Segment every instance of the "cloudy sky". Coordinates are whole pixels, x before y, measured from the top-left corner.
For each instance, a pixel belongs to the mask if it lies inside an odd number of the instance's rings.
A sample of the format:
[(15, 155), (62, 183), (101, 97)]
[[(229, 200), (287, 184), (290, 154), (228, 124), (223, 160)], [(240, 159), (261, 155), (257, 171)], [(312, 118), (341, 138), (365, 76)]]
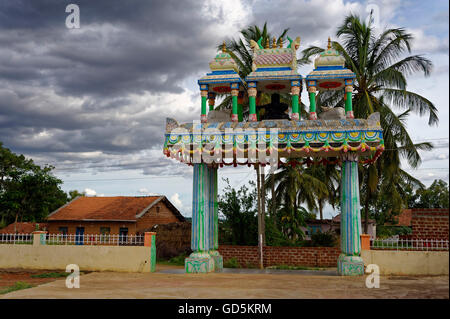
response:
[[(301, 50), (311, 45), (325, 46), (328, 36), (333, 36), (344, 16), (351, 12), (366, 17), (370, 9), (374, 9), (380, 30), (385, 27), (404, 27), (415, 36), (412, 53), (425, 55), (435, 64), (431, 76), (415, 75), (408, 78), (409, 90), (423, 95), (433, 102), (439, 111), (439, 126), (427, 127), (427, 117), (411, 116), (408, 122), (410, 134), (415, 142), (430, 141), (435, 145), (435, 150), (422, 153), (424, 163), (416, 170), (405, 168), (428, 185), (437, 177), (449, 181), (449, 41), (449, 10), (447, 1), (402, 1), (282, 0), (278, 1), (248, 0), (207, 1), (187, 0), (165, 1), (61, 0), (5, 1), (0, 2), (0, 139), (7, 148), (32, 158), (39, 164), (50, 164), (56, 167), (55, 174), (64, 181), (63, 190), (75, 189), (99, 196), (165, 194), (187, 216), (191, 215), (192, 169), (164, 157), (162, 151), (165, 117), (174, 117), (180, 122), (198, 120), (200, 111), (200, 98), (196, 80), (209, 71), (208, 63), (216, 53), (215, 47), (226, 38), (237, 38), (241, 29), (253, 24), (263, 25), (266, 20), (273, 35), (288, 27), (290, 38), (301, 36)], [(239, 187), (255, 177), (254, 169), (246, 168), (219, 170), (219, 176), (229, 178), (232, 185)], [(76, 3), (80, 9), (80, 29), (66, 28), (66, 5)], [(304, 75), (313, 70), (311, 65), (298, 70)], [(328, 209), (326, 217), (337, 214)]]

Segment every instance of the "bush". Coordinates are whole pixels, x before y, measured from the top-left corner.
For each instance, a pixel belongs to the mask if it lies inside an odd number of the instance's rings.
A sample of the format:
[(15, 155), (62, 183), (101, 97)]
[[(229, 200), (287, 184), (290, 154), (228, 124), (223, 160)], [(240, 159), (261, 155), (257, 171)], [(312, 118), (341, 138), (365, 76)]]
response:
[(232, 257), (223, 263), (224, 268), (241, 268), (241, 265), (240, 265), (235, 257)]
[(323, 232), (319, 232), (312, 235), (311, 236), (311, 246), (316, 247), (332, 247), (336, 246), (336, 236), (331, 232), (327, 232), (321, 233)]
[(389, 226), (379, 225), (381, 226), (377, 226), (377, 237), (380, 238), (386, 238), (397, 235), (408, 235), (412, 233), (412, 231), (411, 227), (403, 226)]

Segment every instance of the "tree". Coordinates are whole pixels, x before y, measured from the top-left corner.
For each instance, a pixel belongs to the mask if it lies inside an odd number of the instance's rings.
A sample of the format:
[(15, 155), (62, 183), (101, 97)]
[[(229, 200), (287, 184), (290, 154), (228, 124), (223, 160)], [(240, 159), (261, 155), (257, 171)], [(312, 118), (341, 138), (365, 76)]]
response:
[(86, 196), (86, 193), (84, 192), (80, 192), (77, 190), (72, 190), (68, 192), (68, 200), (70, 201), (76, 198), (76, 197), (85, 196)]
[(223, 241), (235, 245), (257, 245), (257, 221), (255, 201), (257, 195), (254, 182), (250, 181), (250, 188), (244, 185), (238, 190), (231, 187), (228, 179), (223, 179), (227, 185), (224, 190), (224, 194), (219, 196), (218, 203), (219, 216), (221, 220), (221, 228)]
[(49, 213), (67, 202), (67, 194), (58, 186), (63, 182), (52, 175), (52, 171), (55, 167), (49, 166), (41, 167), (34, 164), (31, 159), (27, 159), (22, 155), (17, 155), (5, 148), (0, 144), (0, 177), (1, 181), (0, 190), (0, 213), (2, 222), (8, 224), (14, 221), (27, 221), (40, 222), (44, 221)]
[(407, 198), (408, 204), (408, 208), (449, 208), (449, 188), (447, 183), (440, 179), (435, 181), (427, 188), (418, 189), (414, 194), (409, 188), (410, 191)]
[[(416, 93), (407, 90), (407, 84), (406, 77), (416, 72), (422, 72), (426, 77), (430, 74), (432, 66), (431, 61), (420, 55), (403, 56), (412, 52), (409, 47), (413, 37), (402, 28), (394, 28), (385, 30), (377, 37), (371, 22), (364, 24), (359, 16), (349, 15), (338, 29), (336, 34), (342, 42), (332, 42), (332, 46), (345, 58), (346, 67), (352, 70), (356, 75), (353, 98), (353, 109), (356, 118), (367, 118), (372, 112), (379, 112), (384, 134), (385, 151), (375, 164), (365, 165), (360, 169), (361, 175), (360, 180), (363, 181), (361, 197), (365, 212), (365, 232), (367, 232), (369, 207), (383, 191), (388, 191), (392, 196), (386, 198), (391, 206), (395, 207), (399, 203), (405, 204), (398, 185), (410, 184), (417, 188), (421, 183), (401, 169), (400, 159), (405, 158), (410, 166), (414, 168), (418, 167), (421, 162), (419, 151), (432, 149), (431, 143), (413, 143), (404, 124), (409, 113), (413, 112), (422, 116), (428, 114), (428, 125), (438, 124), (437, 110), (431, 101)], [(317, 95), (319, 105), (344, 106), (344, 93), (340, 90), (322, 92)], [(299, 64), (310, 63), (310, 58), (325, 50), (323, 48), (312, 46), (303, 51)], [(406, 110), (398, 116), (393, 109)]]

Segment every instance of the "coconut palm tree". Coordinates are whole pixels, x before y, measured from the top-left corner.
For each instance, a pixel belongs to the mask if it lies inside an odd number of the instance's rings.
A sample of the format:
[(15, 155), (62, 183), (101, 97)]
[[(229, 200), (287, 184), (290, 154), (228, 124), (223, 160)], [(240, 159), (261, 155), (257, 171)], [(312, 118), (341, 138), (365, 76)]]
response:
[(266, 178), (266, 189), (272, 188), (272, 183), (274, 183), (275, 192), (275, 196), (273, 199), (278, 207), (283, 205), (286, 207), (291, 207), (294, 212), (298, 211), (298, 209), (302, 204), (306, 204), (307, 208), (311, 210), (318, 208), (317, 202), (317, 198), (326, 198), (329, 194), (326, 184), (302, 166), (294, 166), (288, 164), (275, 172), (273, 178)]
[[(352, 70), (356, 75), (353, 98), (353, 109), (356, 118), (367, 118), (372, 112), (379, 112), (384, 134), (385, 151), (375, 165), (366, 165), (362, 168), (364, 173), (361, 179), (364, 183), (362, 195), (366, 214), (365, 232), (367, 232), (368, 213), (371, 200), (383, 189), (394, 189), (400, 179), (418, 186), (418, 181), (401, 169), (400, 159), (404, 158), (411, 167), (415, 168), (421, 164), (420, 150), (430, 150), (433, 146), (429, 143), (413, 143), (404, 123), (409, 113), (413, 112), (421, 116), (428, 115), (428, 125), (434, 125), (438, 123), (437, 109), (427, 98), (408, 90), (406, 77), (416, 72), (422, 72), (426, 77), (430, 74), (432, 67), (431, 61), (420, 55), (410, 55), (413, 37), (402, 28), (390, 28), (377, 35), (370, 19), (368, 24), (362, 22), (361, 18), (355, 15), (348, 15), (335, 34), (341, 42), (335, 41), (331, 44), (345, 59), (346, 67)], [(319, 93), (317, 98), (322, 105), (335, 106), (344, 106), (344, 94), (340, 91), (328, 91)], [(323, 48), (312, 46), (303, 51), (299, 64), (311, 63), (311, 58), (324, 50)], [(401, 203), (402, 198), (395, 195), (391, 197), (393, 206), (398, 199)], [(399, 115), (395, 114), (395, 110), (407, 111)]]

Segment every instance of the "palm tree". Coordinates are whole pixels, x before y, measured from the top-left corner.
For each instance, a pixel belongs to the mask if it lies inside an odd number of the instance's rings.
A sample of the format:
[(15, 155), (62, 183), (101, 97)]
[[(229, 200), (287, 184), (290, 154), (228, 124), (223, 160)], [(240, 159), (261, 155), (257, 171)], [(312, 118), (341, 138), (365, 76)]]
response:
[(293, 166), (288, 164), (277, 171), (272, 178), (266, 178), (266, 189), (272, 188), (273, 184), (275, 189), (275, 197), (271, 199), (275, 202), (277, 206), (291, 207), (293, 213), (297, 212), (300, 206), (305, 203), (310, 211), (317, 208), (317, 198), (325, 198), (330, 195), (326, 184), (301, 166)]
[[(356, 118), (367, 118), (372, 112), (379, 112), (381, 117), (381, 124), (384, 130), (384, 141), (386, 150), (376, 164), (363, 166), (364, 173), (361, 179), (364, 183), (362, 197), (365, 208), (365, 232), (367, 232), (369, 206), (374, 196), (384, 189), (394, 189), (400, 179), (418, 186), (418, 181), (401, 169), (400, 159), (405, 158), (410, 166), (414, 168), (418, 167), (421, 162), (419, 150), (430, 150), (433, 146), (429, 143), (413, 143), (406, 129), (404, 123), (409, 113), (413, 112), (422, 116), (428, 114), (428, 125), (434, 125), (438, 123), (437, 110), (431, 101), (416, 93), (407, 90), (407, 84), (406, 77), (416, 72), (422, 72), (426, 77), (430, 74), (432, 66), (431, 61), (420, 55), (403, 55), (411, 53), (411, 42), (413, 37), (402, 28), (393, 28), (385, 30), (377, 36), (371, 23), (365, 24), (358, 16), (348, 15), (336, 33), (342, 42), (332, 42), (333, 47), (344, 56), (346, 67), (352, 70), (356, 75), (353, 98), (353, 109)], [(331, 106), (344, 106), (344, 93), (340, 91), (328, 91), (319, 93), (317, 97), (319, 103)], [(298, 62), (302, 64), (310, 62), (310, 58), (322, 52), (323, 48), (312, 46), (302, 51), (303, 56)], [(396, 195), (391, 197), (393, 206), (397, 200), (404, 201)], [(396, 109), (407, 111), (398, 115), (393, 111)]]
[(326, 202), (334, 208), (339, 201), (339, 192), (340, 176), (335, 164), (327, 164), (325, 165), (315, 164), (305, 169), (308, 174), (315, 177), (321, 181), (325, 186), (328, 192), (320, 192), (316, 194), (316, 200), (320, 218), (320, 220), (323, 220), (323, 209)]

